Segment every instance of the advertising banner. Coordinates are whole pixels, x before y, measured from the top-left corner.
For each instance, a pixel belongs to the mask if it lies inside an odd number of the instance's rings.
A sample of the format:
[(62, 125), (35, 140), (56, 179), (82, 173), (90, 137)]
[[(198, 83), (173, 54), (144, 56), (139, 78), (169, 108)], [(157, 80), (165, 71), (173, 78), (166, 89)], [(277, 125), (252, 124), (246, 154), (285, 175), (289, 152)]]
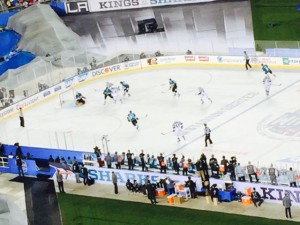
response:
[[(104, 11), (119, 10), (134, 9), (141, 8), (154, 7), (161, 6), (178, 5), (185, 4), (200, 3), (218, 1), (216, 0), (88, 0), (89, 10), (91, 12), (99, 12)], [(84, 6), (81, 7), (84, 8)], [(75, 9), (72, 10), (75, 11)]]
[[(291, 204), (300, 206), (300, 189), (298, 188), (286, 186), (276, 186), (262, 183), (258, 183), (240, 182), (233, 181), (233, 187), (236, 188), (237, 192), (240, 191), (243, 195), (245, 192), (246, 188), (251, 188), (251, 190), (256, 189), (256, 190), (266, 202), (279, 203), (283, 204), (282, 203), (282, 198), (284, 197), (284, 193), (288, 192), (293, 203)], [(223, 189), (225, 188), (225, 184), (224, 180), (210, 178), (210, 184), (216, 184)]]
[[(91, 178), (95, 179), (96, 184), (97, 183), (103, 183), (112, 184), (111, 173), (113, 171), (114, 171), (118, 179), (118, 184), (124, 186), (125, 186), (128, 178), (129, 180), (130, 178), (131, 182), (136, 179), (139, 184), (144, 184), (144, 181), (147, 175), (149, 175), (150, 181), (151, 183), (155, 183), (159, 181), (160, 179), (164, 179), (168, 177), (175, 181), (175, 183), (179, 183), (183, 184), (188, 180), (187, 176), (176, 175), (172, 174), (166, 174), (151, 172), (145, 172), (137, 170), (122, 170), (112, 169), (102, 168), (90, 166), (86, 166), (88, 170), (89, 176)], [(200, 177), (192, 177), (192, 180), (196, 183), (197, 191), (200, 191), (202, 186)]]

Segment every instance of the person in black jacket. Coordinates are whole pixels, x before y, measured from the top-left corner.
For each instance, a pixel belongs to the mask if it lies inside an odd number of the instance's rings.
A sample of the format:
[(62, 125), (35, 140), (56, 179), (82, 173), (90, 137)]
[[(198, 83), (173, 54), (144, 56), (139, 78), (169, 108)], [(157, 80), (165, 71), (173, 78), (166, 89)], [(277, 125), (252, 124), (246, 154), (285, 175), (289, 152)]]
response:
[(19, 176), (22, 177), (20, 176), (24, 177), (24, 172), (22, 166), (22, 158), (20, 156), (16, 156), (16, 163), (18, 170)]
[(4, 146), (0, 141), (0, 156), (5, 156)]
[(189, 176), (187, 181), (186, 182), (186, 186), (190, 189), (191, 197), (192, 198), (197, 198), (196, 193), (196, 184), (192, 179), (191, 181), (191, 177)]
[(77, 161), (75, 160), (72, 166), (72, 171), (75, 175), (76, 179), (76, 183), (81, 183), (79, 175), (80, 173), (79, 165)]
[(83, 182), (85, 186), (88, 182), (88, 171), (84, 164), (83, 164), (81, 169), (83, 177)]
[(21, 147), (20, 147), (18, 142), (13, 145), (16, 147), (16, 156), (20, 156), (18, 157), (23, 158), (24, 155), (23, 154)]
[(157, 204), (158, 202), (157, 203), (155, 194), (156, 186), (153, 182), (153, 184), (148, 181), (148, 183), (146, 187), (148, 196), (148, 198), (151, 202), (151, 204)]
[(212, 202), (214, 202), (214, 198), (219, 199), (218, 193), (219, 195), (219, 189), (217, 188), (217, 184), (213, 184), (211, 187), (210, 192)]
[(133, 170), (134, 169), (134, 165), (132, 153), (131, 154), (129, 149), (128, 152), (126, 155), (128, 163), (128, 170)]
[(264, 200), (262, 199), (260, 195), (256, 190), (254, 187), (253, 190), (251, 193), (251, 195), (252, 201), (255, 207), (257, 207), (257, 202), (259, 207), (260, 205), (261, 207), (261, 203), (262, 204)]

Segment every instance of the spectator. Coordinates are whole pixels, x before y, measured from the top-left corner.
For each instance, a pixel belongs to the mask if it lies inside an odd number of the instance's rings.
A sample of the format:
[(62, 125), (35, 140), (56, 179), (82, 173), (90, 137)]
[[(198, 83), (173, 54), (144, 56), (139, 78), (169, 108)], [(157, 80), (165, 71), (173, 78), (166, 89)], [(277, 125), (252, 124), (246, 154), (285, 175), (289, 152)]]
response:
[(163, 55), (160, 51), (156, 51), (155, 54), (156, 57), (163, 56)]
[(72, 165), (73, 164), (70, 156), (68, 156), (67, 161), (66, 161), (68, 165)]
[(77, 161), (75, 160), (72, 166), (72, 171), (75, 175), (76, 179), (76, 183), (81, 183), (80, 178), (79, 176), (80, 172), (79, 166)]
[(245, 172), (244, 168), (240, 166), (240, 163), (238, 163), (235, 169), (235, 171), (238, 181), (245, 181)]
[(212, 202), (215, 202), (213, 203), (217, 204), (219, 197), (218, 198), (219, 190), (217, 187), (217, 184), (213, 184), (211, 187), (210, 192), (210, 194)]
[(142, 59), (146, 58), (146, 56), (144, 52), (143, 51), (140, 55), (140, 59)]
[(22, 165), (23, 164), (22, 159), (18, 154), (16, 157), (16, 164), (18, 169), (19, 177), (22, 177), (20, 176), (24, 177), (24, 173)]
[(157, 157), (159, 164), (160, 168), (160, 172), (162, 173), (166, 173), (166, 165), (163, 154), (161, 153), (160, 152), (160, 156)]
[(171, 196), (171, 194), (175, 194), (175, 181), (173, 180), (169, 177), (168, 176), (166, 183), (167, 181), (168, 190), (169, 190), (168, 192)]
[(186, 55), (192, 55), (192, 51), (188, 50), (187, 49)]
[[(139, 156), (141, 161), (142, 172), (143, 171), (144, 171), (146, 167), (145, 159), (145, 155), (142, 149), (141, 152)], [(147, 172), (147, 169), (146, 170)]]
[(86, 185), (88, 184), (88, 171), (84, 164), (83, 164), (81, 169), (83, 178), (83, 182), (85, 186)]
[(291, 166), (290, 168), (287, 172), (287, 177), (290, 183), (290, 187), (297, 187), (296, 183), (296, 179), (295, 174)]
[(134, 166), (133, 160), (132, 153), (131, 154), (129, 149), (127, 154), (126, 154), (128, 165), (128, 170), (133, 170)]
[(62, 174), (61, 174), (59, 169), (57, 169), (56, 175), (58, 186), (60, 193), (65, 193), (64, 188), (63, 182), (63, 178)]
[(48, 162), (54, 162), (53, 156), (51, 154), (48, 160)]
[(286, 218), (292, 218), (291, 213), (291, 209), (292, 203), (291, 205), (291, 200), (287, 192), (286, 192), (284, 197), (282, 201), (283, 203), (284, 208), (285, 206), (285, 210)]
[(4, 146), (0, 141), (0, 156), (5, 156)]
[(276, 169), (272, 166), (274, 165), (272, 163), (270, 167), (268, 170), (270, 180), (271, 184), (273, 184), (277, 185), (276, 173)]
[(13, 145), (16, 147), (16, 156), (20, 157), (18, 158), (23, 158), (24, 155), (23, 154), (21, 147), (20, 147), (18, 142)]
[(225, 175), (227, 173), (228, 165), (229, 164), (228, 161), (225, 156), (222, 156), (222, 159), (220, 163), (222, 163), (220, 164), (224, 167), (223, 170), (224, 168), (223, 174)]
[(203, 152), (200, 157), (199, 167), (200, 171), (200, 175), (203, 182), (208, 180), (209, 179), (208, 168), (207, 159), (205, 154)]
[(32, 159), (32, 155), (28, 152), (27, 151), (26, 158), (27, 159)]
[(247, 172), (249, 176), (250, 181), (252, 184), (252, 175), (254, 175), (256, 179), (257, 184), (259, 181), (259, 180), (255, 171), (255, 168), (251, 163), (249, 160), (247, 167)]
[(255, 207), (257, 207), (257, 202), (259, 207), (260, 205), (261, 207), (261, 203), (262, 204), (264, 200), (262, 199), (260, 195), (256, 190), (254, 187), (253, 190), (251, 193), (251, 195), (252, 201)]
[(114, 154), (118, 157), (115, 158), (117, 158), (116, 163), (116, 169), (121, 169), (122, 162), (123, 160), (122, 156), (117, 154), (117, 152)]
[(140, 191), (140, 187), (138, 183), (137, 184), (137, 180), (134, 180), (133, 185), (133, 192), (139, 192)]
[(227, 170), (229, 174), (230, 172), (230, 179), (234, 181), (236, 180), (235, 169), (235, 167), (232, 161), (233, 160), (231, 160), (228, 165)]
[(158, 202), (157, 203), (155, 194), (156, 186), (157, 185), (150, 183), (149, 179), (146, 187), (148, 195), (148, 198), (151, 202), (151, 204), (157, 204)]
[(173, 154), (172, 162), (174, 171), (178, 174), (176, 175), (179, 175), (179, 165), (177, 160), (179, 159), (176, 157), (176, 154)]
[(105, 159), (107, 167), (107, 168), (111, 168), (112, 164), (112, 158), (109, 152), (108, 152), (104, 159)]
[(209, 161), (210, 167), (211, 167), (212, 177), (216, 178), (220, 178), (219, 173), (219, 165), (216, 158), (214, 156), (213, 154)]
[(197, 198), (196, 193), (196, 184), (192, 179), (191, 181), (191, 177), (189, 176), (187, 181), (186, 182), (186, 186), (190, 189), (191, 197), (192, 198)]
[(56, 163), (60, 163), (60, 157), (58, 155), (54, 161)]
[(188, 171), (189, 165), (188, 160), (185, 160), (184, 157), (184, 155), (182, 161), (181, 159), (182, 163), (182, 175), (186, 175), (187, 176), (188, 175)]
[(117, 177), (114, 172), (113, 170), (112, 173), (112, 182), (114, 186), (114, 193), (117, 194), (118, 194), (118, 188), (117, 181)]

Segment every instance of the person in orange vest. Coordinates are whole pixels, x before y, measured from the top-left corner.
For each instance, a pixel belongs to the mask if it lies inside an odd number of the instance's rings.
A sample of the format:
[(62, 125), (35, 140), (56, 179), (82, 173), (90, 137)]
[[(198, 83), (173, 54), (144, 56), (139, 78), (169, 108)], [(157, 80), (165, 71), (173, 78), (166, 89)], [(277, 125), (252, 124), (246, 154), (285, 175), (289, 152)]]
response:
[(163, 154), (161, 153), (160, 152), (160, 156), (157, 157), (159, 162), (160, 168), (160, 172), (162, 173), (166, 173), (166, 164), (164, 160)]
[(187, 174), (188, 172), (189, 165), (188, 160), (185, 160), (182, 165), (183, 168), (182, 175), (189, 175)]
[(121, 169), (121, 165), (123, 160), (122, 156), (117, 154), (117, 152), (115, 152), (115, 158), (116, 162), (115, 166), (116, 164), (116, 169)]

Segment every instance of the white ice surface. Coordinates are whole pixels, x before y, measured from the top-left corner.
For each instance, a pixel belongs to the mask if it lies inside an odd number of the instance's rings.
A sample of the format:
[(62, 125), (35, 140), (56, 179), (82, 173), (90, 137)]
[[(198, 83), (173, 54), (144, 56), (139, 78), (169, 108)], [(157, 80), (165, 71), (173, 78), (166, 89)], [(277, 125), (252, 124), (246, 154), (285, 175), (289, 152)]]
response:
[[(141, 149), (150, 154), (155, 154), (163, 153), (167, 156), (174, 153), (180, 156), (182, 154), (194, 160), (198, 159), (201, 153), (205, 153), (209, 159), (212, 153), (220, 160), (223, 154), (228, 158), (235, 155), (240, 163), (246, 164), (249, 160), (258, 166), (265, 165), (269, 166), (272, 161), (277, 167), (286, 167), (287, 164), (277, 161), (288, 158), (298, 160), (300, 147), (300, 97), (300, 74), (295, 71), (278, 71), (270, 91), (270, 96), (266, 97), (262, 82), (264, 75), (259, 68), (244, 72), (242, 65), (240, 69), (217, 69), (199, 67), (185, 68), (181, 67), (175, 68), (147, 70), (101, 78), (95, 81), (82, 85), (77, 88), (87, 99), (86, 105), (77, 107), (71, 102), (66, 102), (60, 109), (58, 97), (24, 111), (25, 121), (25, 128), (19, 128), (19, 118), (14, 117), (1, 123), (0, 128), (0, 140), (4, 143), (12, 144), (18, 141), (22, 145), (26, 145), (57, 148), (67, 148), (92, 152), (95, 145), (103, 148), (101, 139), (103, 135), (108, 135), (108, 148), (110, 152), (123, 152), (129, 149), (137, 154)], [(131, 98), (126, 97), (123, 103), (115, 103), (109, 98), (105, 106), (102, 91), (107, 81), (118, 85), (121, 80), (127, 81), (130, 85)], [(161, 134), (172, 130), (172, 123), (178, 120), (184, 123), (186, 141), (177, 142), (177, 138), (172, 133), (165, 135)], [(212, 130), (211, 137), (214, 144), (204, 148), (203, 127), (204, 119)], [(140, 131), (138, 131), (125, 119), (130, 109), (139, 117), (148, 117), (139, 119)], [(180, 98), (173, 96), (169, 89), (168, 78), (176, 79), (178, 86), (178, 90), (181, 94)], [(199, 86), (203, 87), (213, 102), (206, 101), (201, 105), (200, 97), (196, 95)], [(282, 128), (284, 133), (279, 133)]]

